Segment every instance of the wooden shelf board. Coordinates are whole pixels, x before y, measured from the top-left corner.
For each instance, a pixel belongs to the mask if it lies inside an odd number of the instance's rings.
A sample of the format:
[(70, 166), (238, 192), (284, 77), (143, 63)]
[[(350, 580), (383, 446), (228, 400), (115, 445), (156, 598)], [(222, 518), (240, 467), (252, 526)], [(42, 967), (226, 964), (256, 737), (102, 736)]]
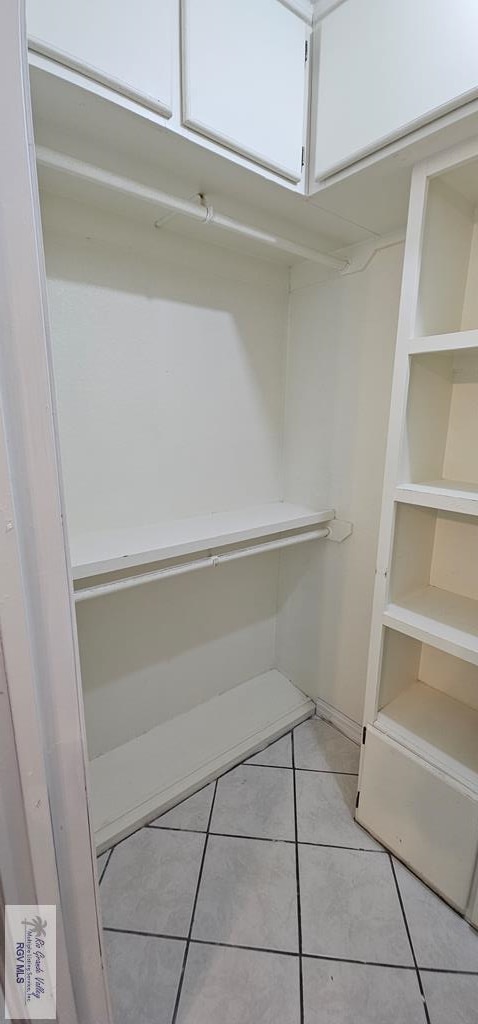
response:
[(383, 624), (412, 637), (472, 663), (478, 665), (478, 601), (473, 600), (435, 587), (428, 586), (407, 595), (397, 601), (386, 606), (383, 617)]
[(232, 689), (92, 760), (90, 764), (90, 784), (95, 835), (98, 853), (192, 793), (235, 764), (240, 762), (314, 713), (315, 704), (276, 670), (271, 670)]
[(412, 354), (453, 350), (458, 350), (478, 347), (478, 330), (468, 330), (442, 334), (411, 338), (409, 342), (409, 352)]
[(474, 790), (478, 792), (478, 711), (417, 680), (378, 713), (376, 725), (389, 736), (440, 769)]
[(395, 500), (401, 502), (448, 511), (472, 515), (478, 515), (478, 485), (465, 482), (442, 479), (415, 483), (401, 483), (396, 487)]
[(77, 580), (132, 567), (164, 561), (233, 544), (265, 537), (273, 538), (287, 532), (315, 526), (334, 519), (334, 511), (330, 509), (316, 511), (310, 508), (283, 502), (272, 502), (267, 504), (226, 512), (162, 522), (155, 525), (85, 534), (71, 539), (71, 554), (73, 577)]

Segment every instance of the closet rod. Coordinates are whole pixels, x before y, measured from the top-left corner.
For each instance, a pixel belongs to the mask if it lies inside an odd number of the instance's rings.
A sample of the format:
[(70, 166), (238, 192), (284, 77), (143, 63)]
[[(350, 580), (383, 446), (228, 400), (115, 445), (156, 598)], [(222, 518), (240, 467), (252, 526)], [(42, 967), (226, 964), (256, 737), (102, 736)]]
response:
[(121, 194), (134, 196), (139, 199), (164, 208), (175, 214), (184, 215), (205, 224), (213, 224), (219, 227), (245, 236), (288, 253), (298, 258), (322, 264), (332, 269), (341, 271), (347, 268), (348, 262), (253, 227), (216, 212), (211, 205), (192, 202), (137, 182), (64, 154), (59, 153), (46, 147), (38, 146), (36, 151), (37, 163), (41, 166), (60, 171), (65, 174), (106, 187)]
[(254, 555), (288, 547), (308, 541), (322, 539), (328, 537), (331, 529), (325, 528), (313, 530), (252, 546), (221, 554), (209, 556), (144, 574), (128, 577), (108, 583), (82, 589), (75, 592), (75, 602), (91, 599), (171, 577), (206, 568), (212, 568), (225, 563)]

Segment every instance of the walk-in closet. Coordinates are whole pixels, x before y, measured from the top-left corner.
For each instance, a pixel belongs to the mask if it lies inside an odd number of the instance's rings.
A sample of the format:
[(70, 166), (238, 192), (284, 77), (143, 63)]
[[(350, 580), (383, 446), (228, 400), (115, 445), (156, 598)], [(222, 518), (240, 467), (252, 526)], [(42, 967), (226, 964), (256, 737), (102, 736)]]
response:
[[(478, 134), (477, 8), (470, 0), (421, 0), (386, 0), (100, 0), (96, 3), (6, 0), (4, 42), (0, 37), (0, 112), (7, 146), (0, 178), (0, 297), (4, 311), (0, 356), (0, 558), (5, 577), (0, 626), (15, 764), (21, 776), (32, 894), (57, 910), (63, 1024), (383, 1024), (474, 1024), (478, 995)], [(41, 817), (41, 858), (31, 839)]]

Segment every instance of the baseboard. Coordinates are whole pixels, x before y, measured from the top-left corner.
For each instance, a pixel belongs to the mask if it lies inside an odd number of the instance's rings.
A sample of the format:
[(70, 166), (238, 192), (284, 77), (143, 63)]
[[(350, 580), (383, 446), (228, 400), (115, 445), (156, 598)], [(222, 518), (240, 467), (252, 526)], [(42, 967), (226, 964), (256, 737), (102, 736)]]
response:
[(360, 744), (362, 731), (362, 726), (349, 717), (338, 709), (329, 704), (321, 698), (314, 698), (317, 711), (317, 716), (329, 722), (355, 743)]

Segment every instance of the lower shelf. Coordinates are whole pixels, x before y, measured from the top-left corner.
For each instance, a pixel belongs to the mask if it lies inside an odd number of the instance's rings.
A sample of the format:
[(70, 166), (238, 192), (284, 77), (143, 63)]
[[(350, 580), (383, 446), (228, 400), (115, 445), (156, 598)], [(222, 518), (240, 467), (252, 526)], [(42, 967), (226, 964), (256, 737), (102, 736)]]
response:
[(312, 715), (316, 709), (314, 703), (276, 670), (270, 670), (195, 708), (92, 760), (90, 764), (90, 783), (96, 844), (98, 853), (167, 809), (180, 799), (186, 797), (218, 775)]
[(415, 682), (379, 712), (376, 722), (377, 727), (431, 764), (437, 767), (478, 793), (478, 711), (423, 683)]

